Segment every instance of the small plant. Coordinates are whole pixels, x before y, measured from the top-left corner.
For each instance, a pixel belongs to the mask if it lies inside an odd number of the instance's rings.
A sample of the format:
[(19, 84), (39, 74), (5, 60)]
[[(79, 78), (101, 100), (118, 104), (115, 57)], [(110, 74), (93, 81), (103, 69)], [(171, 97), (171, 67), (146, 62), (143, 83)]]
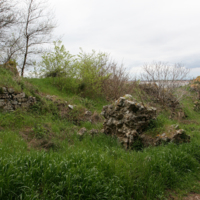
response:
[(155, 136), (158, 134), (160, 134), (163, 130), (164, 132), (164, 128), (166, 127), (164, 127), (167, 122), (167, 120), (165, 116), (164, 115), (160, 115), (155, 119), (150, 120), (150, 121), (145, 131), (145, 133), (150, 135)]
[(143, 143), (142, 143), (141, 139), (137, 139), (136, 142), (135, 140), (131, 147), (131, 149), (135, 150), (136, 151), (141, 151), (144, 147)]
[(95, 105), (94, 101), (87, 98), (81, 98), (80, 101), (83, 105), (89, 109), (95, 108), (94, 107)]
[(44, 138), (47, 133), (47, 130), (41, 125), (43, 124), (38, 123), (36, 125), (35, 123), (33, 130), (35, 134), (35, 136), (39, 139)]

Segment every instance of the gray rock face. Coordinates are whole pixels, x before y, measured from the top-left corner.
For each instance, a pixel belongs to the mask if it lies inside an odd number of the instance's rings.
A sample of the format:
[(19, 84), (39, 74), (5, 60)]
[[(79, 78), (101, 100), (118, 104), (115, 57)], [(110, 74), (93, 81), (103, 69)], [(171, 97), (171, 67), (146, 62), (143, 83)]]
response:
[(145, 107), (139, 103), (138, 103), (134, 101), (130, 101), (123, 97), (120, 97), (114, 104), (106, 106), (104, 106), (101, 114), (103, 115), (105, 119), (104, 124), (104, 133), (117, 136), (120, 141), (124, 144), (125, 148), (131, 148), (131, 147), (134, 142), (135, 141), (139, 139), (139, 136), (148, 125), (151, 119), (155, 119), (156, 117), (156, 108), (150, 107)]
[(13, 88), (9, 88), (3, 87), (1, 89), (0, 87), (0, 91), (2, 91), (2, 93), (0, 93), (0, 108), (6, 111), (11, 111), (22, 108), (27, 108), (32, 105), (36, 103), (36, 98), (34, 97), (26, 97), (25, 93), (15, 93), (14, 89)]

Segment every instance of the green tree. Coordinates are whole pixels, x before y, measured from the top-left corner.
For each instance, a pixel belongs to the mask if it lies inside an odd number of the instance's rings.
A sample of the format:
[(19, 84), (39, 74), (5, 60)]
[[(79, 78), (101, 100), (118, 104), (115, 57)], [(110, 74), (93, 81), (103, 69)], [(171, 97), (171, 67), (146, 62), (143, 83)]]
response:
[(77, 88), (78, 84), (76, 80), (76, 70), (74, 64), (74, 60), (75, 60), (74, 56), (69, 53), (65, 48), (61, 41), (56, 41), (58, 42), (54, 42), (54, 51), (45, 53), (42, 57), (42, 61), (39, 64), (39, 69), (35, 69), (35, 75), (37, 76), (44, 77), (48, 77), (52, 78), (54, 84), (58, 85), (62, 90), (64, 89), (68, 89)]
[(82, 84), (84, 87), (84, 94), (93, 96), (97, 94), (99, 95), (102, 94), (102, 90), (103, 84), (104, 83), (106, 79), (108, 79), (110, 75), (109, 71), (110, 67), (109, 60), (109, 56), (107, 53), (101, 52), (97, 53), (94, 49), (91, 53), (85, 53), (80, 47), (80, 51), (77, 56), (76, 63), (75, 63), (77, 71), (77, 77), (81, 80)]

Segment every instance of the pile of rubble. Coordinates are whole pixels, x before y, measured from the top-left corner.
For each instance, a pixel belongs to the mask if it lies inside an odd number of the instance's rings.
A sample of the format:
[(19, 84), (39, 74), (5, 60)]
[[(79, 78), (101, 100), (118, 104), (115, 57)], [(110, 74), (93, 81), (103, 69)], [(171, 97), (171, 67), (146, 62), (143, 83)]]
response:
[(148, 127), (150, 120), (156, 120), (156, 108), (152, 107), (147, 107), (139, 103), (134, 100), (131, 100), (131, 95), (125, 95), (124, 97), (120, 97), (114, 104), (108, 105), (103, 107), (102, 115), (103, 115), (105, 119), (104, 124), (104, 133), (109, 135), (116, 136), (123, 144), (127, 148), (132, 148), (134, 143), (140, 141), (144, 147), (149, 145), (153, 146), (158, 145), (163, 142), (177, 141), (180, 142), (189, 142), (189, 136), (187, 136), (183, 130), (178, 130), (172, 134), (159, 135), (156, 137), (152, 137), (144, 134), (144, 130)]

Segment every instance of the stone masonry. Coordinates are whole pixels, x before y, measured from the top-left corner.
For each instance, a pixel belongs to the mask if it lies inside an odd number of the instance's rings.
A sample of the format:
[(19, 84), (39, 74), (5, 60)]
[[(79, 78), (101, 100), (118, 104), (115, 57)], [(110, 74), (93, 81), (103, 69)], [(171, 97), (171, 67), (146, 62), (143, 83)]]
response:
[(19, 93), (15, 92), (13, 88), (0, 87), (0, 109), (2, 109), (6, 111), (11, 111), (15, 110), (19, 108), (27, 108), (35, 103), (36, 103), (36, 98), (31, 96), (27, 97), (24, 92)]

